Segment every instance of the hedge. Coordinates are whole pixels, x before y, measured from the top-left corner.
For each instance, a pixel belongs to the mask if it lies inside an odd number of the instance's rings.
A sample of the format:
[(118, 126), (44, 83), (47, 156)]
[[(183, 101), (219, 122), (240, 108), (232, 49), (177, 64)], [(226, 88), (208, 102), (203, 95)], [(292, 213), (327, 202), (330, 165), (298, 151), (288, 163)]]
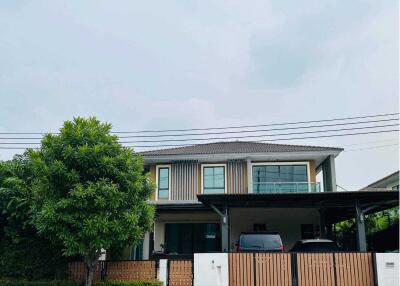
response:
[(37, 281), (9, 279), (0, 279), (0, 285), (3, 286), (80, 286), (83, 284), (71, 281), (63, 280), (50, 280), (46, 281), (42, 280), (43, 281)]
[[(83, 283), (72, 282), (74, 281), (60, 280), (38, 281), (21, 280), (9, 279), (0, 279), (0, 285), (3, 286), (81, 286)], [(155, 280), (138, 280), (134, 281), (105, 281), (97, 282), (92, 285), (96, 286), (163, 286), (162, 282)]]
[(157, 280), (138, 280), (136, 281), (103, 281), (95, 283), (93, 284), (96, 286), (163, 286), (163, 284), (161, 281)]

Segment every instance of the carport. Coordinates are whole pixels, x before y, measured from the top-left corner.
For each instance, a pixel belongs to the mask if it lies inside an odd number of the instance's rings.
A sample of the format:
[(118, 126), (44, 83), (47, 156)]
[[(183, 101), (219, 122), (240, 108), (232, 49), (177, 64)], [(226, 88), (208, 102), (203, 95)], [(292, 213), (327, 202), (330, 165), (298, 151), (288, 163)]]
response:
[(216, 212), (220, 216), (221, 230), (221, 244), (223, 252), (228, 252), (230, 248), (230, 228), (235, 222), (231, 221), (231, 213), (233, 209), (242, 208), (301, 209), (317, 209), (319, 213), (320, 227), (320, 237), (332, 238), (332, 224), (348, 219), (355, 218), (357, 226), (357, 247), (359, 251), (367, 251), (366, 234), (364, 220), (364, 215), (377, 212), (397, 206), (399, 203), (399, 191), (358, 191), (356, 192), (335, 192), (305, 193), (243, 194), (201, 194), (197, 195), (199, 201)]

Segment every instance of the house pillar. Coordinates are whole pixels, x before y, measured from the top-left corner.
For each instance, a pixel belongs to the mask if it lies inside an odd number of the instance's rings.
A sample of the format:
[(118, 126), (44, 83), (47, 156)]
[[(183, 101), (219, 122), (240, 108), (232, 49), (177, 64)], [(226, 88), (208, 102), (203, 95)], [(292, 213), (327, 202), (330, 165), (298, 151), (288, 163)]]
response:
[(325, 192), (329, 192), (336, 191), (336, 180), (335, 165), (334, 156), (330, 155), (327, 159), (326, 158), (322, 164), (323, 176), (323, 180), (324, 190)]
[(366, 235), (364, 219), (364, 214), (360, 207), (358, 203), (358, 201), (356, 201), (356, 206), (355, 204), (356, 212), (356, 220), (357, 234), (356, 232), (357, 238), (357, 246), (359, 251), (367, 251)]
[(246, 160), (247, 176), (247, 193), (251, 193), (253, 192), (252, 181), (252, 171), (251, 160), (249, 159)]
[(214, 205), (210, 205), (211, 208), (220, 216), (221, 234), (221, 246), (222, 252), (229, 252), (229, 217), (228, 208), (224, 207), (223, 211), (221, 211), (216, 207)]
[(326, 213), (325, 209), (321, 209), (319, 210), (320, 218), (320, 238), (325, 238), (327, 237), (326, 220)]

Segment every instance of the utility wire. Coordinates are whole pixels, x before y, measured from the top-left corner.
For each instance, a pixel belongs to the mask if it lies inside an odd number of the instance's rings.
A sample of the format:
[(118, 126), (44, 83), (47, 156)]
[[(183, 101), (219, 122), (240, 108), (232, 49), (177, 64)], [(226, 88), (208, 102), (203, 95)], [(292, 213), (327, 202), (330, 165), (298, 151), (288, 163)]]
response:
[(252, 135), (243, 136), (223, 137), (199, 138), (174, 139), (152, 140), (125, 141), (121, 141), (120, 144), (137, 143), (150, 143), (173, 142), (177, 142), (200, 141), (217, 140), (238, 139), (255, 138), (270, 137), (281, 136), (292, 135), (311, 134), (325, 132), (347, 131), (352, 130), (357, 130), (377, 128), (398, 126), (398, 124), (389, 124), (385, 125), (379, 125), (362, 127), (348, 128), (337, 129), (333, 129), (314, 131), (297, 132), (285, 133), (270, 134)]
[[(150, 135), (140, 135), (120, 136), (117, 137), (121, 138), (150, 138), (171, 137), (196, 136), (213, 135), (227, 134), (250, 133), (267, 132), (271, 131), (290, 130), (304, 129), (325, 127), (340, 126), (352, 125), (359, 124), (367, 124), (372, 123), (394, 121), (398, 121), (398, 118), (391, 119), (375, 120), (341, 123), (318, 125), (291, 127), (282, 128), (262, 129), (250, 130), (234, 131), (216, 132), (194, 133), (172, 134)], [(0, 140), (39, 140), (44, 137), (0, 137)], [(151, 141), (140, 141), (143, 142), (153, 142)], [(134, 142), (140, 142), (139, 140)]]
[[(353, 136), (358, 135), (375, 134), (382, 133), (395, 132), (399, 132), (398, 128), (391, 130), (376, 131), (366, 132), (353, 133), (341, 134), (324, 135), (316, 136), (300, 137), (284, 138), (280, 138), (276, 139), (264, 140), (250, 141), (253, 142), (266, 142), (264, 143), (280, 141), (297, 140), (310, 139), (329, 138), (334, 137)], [(125, 145), (125, 147), (146, 148), (172, 147), (183, 147), (195, 145), (196, 144), (183, 144), (179, 145), (175, 144), (164, 144), (162, 145)], [(211, 143), (217, 143), (215, 142), (208, 142)]]
[[(343, 123), (316, 125), (306, 126), (281, 128), (265, 129), (248, 130), (236, 131), (215, 132), (197, 133), (172, 134), (150, 135), (140, 135), (120, 136), (117, 137), (121, 138), (148, 138), (171, 137), (194, 136), (214, 135), (227, 134), (248, 133), (261, 132), (276, 131), (283, 130), (287, 130), (304, 129), (325, 127), (350, 125), (359, 124), (375, 123), (380, 122), (396, 121), (400, 120), (397, 117), (392, 119), (375, 120), (367, 121), (363, 121)], [(0, 140), (13, 140), (11, 139), (20, 140), (38, 140), (44, 137), (0, 137)]]
[[(173, 129), (151, 130), (129, 131), (112, 131), (111, 133), (115, 134), (136, 133), (154, 133), (175, 132), (192, 131), (213, 130), (236, 129), (250, 128), (261, 127), (273, 126), (290, 125), (294, 125), (308, 123), (314, 123), (335, 121), (339, 121), (357, 119), (371, 118), (400, 115), (400, 113), (388, 113), (384, 114), (380, 114), (361, 116), (353, 117), (335, 118), (319, 120), (303, 121), (292, 122), (278, 123), (265, 124), (251, 125), (231, 126), (219, 127), (197, 128), (183, 129)], [(35, 135), (56, 134), (60, 134), (57, 132), (0, 132), (0, 134), (5, 135), (19, 134), (22, 135)]]
[[(308, 139), (329, 138), (333, 137), (354, 136), (356, 135), (375, 134), (393, 132), (399, 132), (398, 128), (391, 130), (383, 130), (379, 131), (361, 132), (355, 133), (337, 134), (327, 135), (313, 136), (303, 137), (281, 138), (267, 140), (263, 140), (253, 141), (251, 142), (273, 142), (278, 141), (297, 140)], [(173, 147), (183, 147), (195, 145), (196, 144), (163, 144), (161, 145), (135, 145), (137, 146), (131, 145), (124, 145), (124, 147), (147, 148)], [(27, 149), (31, 147), (29, 147), (0, 147), (0, 149)], [(214, 142), (208, 142), (211, 143), (216, 143)], [(36, 149), (38, 148), (34, 148), (32, 149)]]
[[(125, 141), (118, 142), (122, 144), (135, 143), (151, 143), (174, 142), (185, 142), (217, 140), (238, 139), (254, 138), (271, 137), (293, 135), (312, 134), (326, 132), (348, 131), (353, 130), (359, 130), (377, 128), (398, 126), (398, 124), (388, 124), (384, 125), (379, 125), (359, 127), (348, 128), (334, 129), (322, 130), (314, 131), (294, 132), (288, 133), (266, 134), (255, 135), (223, 137), (194, 138), (176, 139), (149, 140)], [(39, 142), (0, 142), (1, 145), (37, 145), (42, 144)]]
[(216, 132), (194, 133), (172, 134), (150, 135), (139, 135), (119, 136), (119, 138), (148, 138), (171, 137), (194, 136), (214, 135), (225, 134), (251, 133), (260, 132), (278, 131), (283, 130), (290, 130), (303, 129), (316, 128), (325, 127), (340, 126), (360, 124), (376, 123), (379, 122), (398, 121), (398, 118), (394, 118), (392, 119), (375, 120), (367, 121), (363, 121), (343, 123), (330, 124), (318, 125), (305, 126), (291, 127), (280, 128), (264, 129), (249, 130), (231, 131)]
[(345, 191), (348, 191), (346, 188), (342, 187), (341, 186), (337, 184), (336, 186)]

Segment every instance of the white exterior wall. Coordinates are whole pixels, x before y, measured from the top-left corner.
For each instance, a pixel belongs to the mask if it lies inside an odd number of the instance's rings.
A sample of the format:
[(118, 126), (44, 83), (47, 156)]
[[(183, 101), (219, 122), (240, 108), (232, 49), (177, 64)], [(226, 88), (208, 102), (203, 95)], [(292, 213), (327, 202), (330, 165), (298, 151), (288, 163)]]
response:
[(399, 260), (400, 256), (399, 253), (376, 253), (376, 270), (378, 286), (388, 286), (399, 285)]
[(194, 254), (194, 286), (211, 286), (209, 285), (218, 286), (228, 286), (229, 282), (229, 278), (228, 253), (200, 253), (198, 254)]
[(154, 251), (163, 251), (160, 245), (165, 243), (165, 224), (168, 223), (219, 223), (220, 221), (218, 215), (212, 212), (206, 212), (202, 213), (194, 213), (164, 214), (160, 214), (157, 218), (154, 225)]
[(319, 226), (320, 220), (320, 216), (317, 209), (305, 209), (281, 208), (277, 209), (269, 208), (237, 208), (233, 209), (230, 209), (230, 247), (232, 252), (236, 249), (235, 245), (238, 241), (241, 232), (252, 232), (254, 224), (266, 224), (266, 231), (276, 232), (280, 233), (286, 252), (293, 246), (295, 242), (301, 239), (301, 224), (313, 224), (315, 229)]

